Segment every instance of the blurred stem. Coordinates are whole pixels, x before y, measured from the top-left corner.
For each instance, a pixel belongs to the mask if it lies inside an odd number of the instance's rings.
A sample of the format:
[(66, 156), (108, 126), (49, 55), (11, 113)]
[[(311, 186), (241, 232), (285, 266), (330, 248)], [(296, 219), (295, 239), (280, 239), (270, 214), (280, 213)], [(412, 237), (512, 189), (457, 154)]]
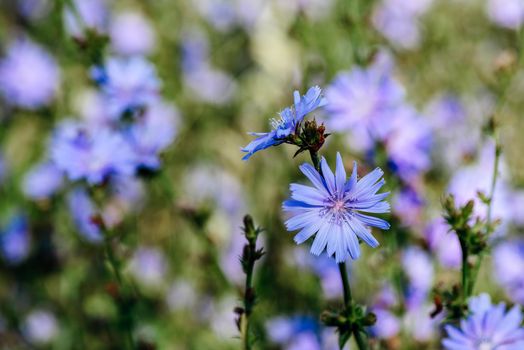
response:
[(493, 168), (492, 178), (489, 195), (489, 200), (487, 208), (487, 216), (486, 220), (487, 220), (488, 229), (489, 231), (492, 221), (492, 206), (495, 189), (499, 173), (499, 167), (501, 151), (499, 143), (498, 142), (497, 131), (496, 129), (492, 132), (494, 133), (495, 147), (495, 154)]
[[(105, 250), (106, 260), (110, 266), (113, 273), (116, 281), (119, 287), (119, 293), (125, 293), (126, 289), (121, 273), (120, 268), (120, 264), (115, 255), (112, 248), (111, 243), (111, 239), (107, 233), (108, 232), (104, 232), (104, 246)], [(132, 333), (132, 328), (131, 323), (125, 320), (125, 339), (124, 343), (125, 343), (127, 349), (135, 349)], [(121, 315), (123, 318), (128, 317), (125, 315)]]
[(256, 302), (256, 296), (252, 281), (255, 262), (261, 258), (264, 254), (263, 249), (257, 250), (256, 244), (258, 235), (261, 231), (259, 228), (255, 228), (252, 217), (249, 215), (244, 216), (244, 227), (243, 229), (247, 242), (243, 249), (241, 260), (242, 268), (246, 276), (244, 296), (244, 302), (243, 309), (237, 311), (240, 317), (238, 325), (241, 335), (243, 350), (250, 350), (252, 347), (250, 336), (250, 317)]

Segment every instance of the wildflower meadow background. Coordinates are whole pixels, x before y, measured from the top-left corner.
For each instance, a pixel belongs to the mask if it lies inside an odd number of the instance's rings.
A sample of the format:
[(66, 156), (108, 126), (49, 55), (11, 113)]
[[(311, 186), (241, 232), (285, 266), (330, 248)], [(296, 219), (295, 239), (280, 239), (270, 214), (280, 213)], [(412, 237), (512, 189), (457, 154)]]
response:
[(524, 136), (524, 1), (511, 0), (0, 0), (0, 349), (279, 349), (296, 350), (375, 349), (524, 350)]

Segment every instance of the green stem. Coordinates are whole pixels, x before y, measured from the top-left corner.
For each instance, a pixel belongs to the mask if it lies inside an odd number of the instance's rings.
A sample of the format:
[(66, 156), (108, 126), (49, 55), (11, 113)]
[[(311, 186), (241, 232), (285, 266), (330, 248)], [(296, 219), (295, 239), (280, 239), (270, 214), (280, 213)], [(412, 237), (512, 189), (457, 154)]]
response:
[[(253, 291), (252, 279), (255, 261), (254, 259), (250, 259), (246, 273), (245, 291), (244, 298), (244, 312), (241, 319), (241, 336), (244, 350), (251, 350), (251, 345), (249, 337), (249, 328), (250, 324), (249, 319), (251, 315), (253, 307), (252, 299), (251, 294)], [(253, 252), (257, 249), (250, 244), (249, 249)]]
[[(343, 286), (344, 302), (345, 309), (350, 319), (353, 318), (354, 309), (353, 307), (352, 296), (349, 282), (347, 274), (346, 264), (343, 262), (338, 264), (338, 266)], [(366, 340), (366, 336), (363, 330), (362, 330), (357, 327), (353, 327), (352, 332), (356, 341), (358, 349), (363, 350), (368, 350), (368, 345)]]
[(352, 307), (352, 297), (349, 283), (347, 273), (346, 266), (344, 262), (338, 264), (338, 266), (342, 282), (343, 287), (344, 299), (344, 305), (346, 309), (346, 310), (350, 311)]
[(316, 170), (320, 173), (321, 173), (320, 162), (319, 155), (318, 157), (318, 152), (310, 149), (310, 151), (309, 149), (311, 159), (314, 166)]
[(464, 303), (465, 303), (470, 295), (470, 285), (469, 287), (470, 272), (468, 260), (469, 253), (466, 244), (461, 242), (462, 256), (462, 291), (463, 299)]

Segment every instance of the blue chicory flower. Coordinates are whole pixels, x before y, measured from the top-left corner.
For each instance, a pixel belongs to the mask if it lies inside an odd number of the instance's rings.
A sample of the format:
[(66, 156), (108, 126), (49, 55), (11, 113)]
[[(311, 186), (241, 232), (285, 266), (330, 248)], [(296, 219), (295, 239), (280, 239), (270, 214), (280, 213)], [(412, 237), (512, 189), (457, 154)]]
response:
[(136, 158), (133, 151), (129, 145), (120, 134), (108, 128), (90, 128), (82, 124), (68, 121), (61, 125), (58, 130), (52, 141), (51, 148), (51, 157), (57, 168), (65, 172), (71, 181), (84, 179), (91, 184), (97, 184), (103, 181), (110, 175), (131, 175), (135, 172), (136, 164)]
[(60, 71), (54, 58), (43, 48), (27, 39), (12, 41), (7, 48), (7, 55), (0, 62), (0, 92), (9, 104), (16, 105), (28, 109), (36, 109), (50, 103), (55, 96), (58, 90), (60, 81)]
[(59, 190), (63, 183), (63, 173), (51, 162), (48, 161), (37, 165), (31, 169), (24, 179), (23, 188), (25, 195), (32, 199), (39, 200), (45, 199), (50, 197), (58, 190)]
[(4, 232), (0, 234), (0, 251), (4, 259), (10, 264), (16, 265), (26, 259), (29, 254), (30, 248), (30, 236), (27, 218), (23, 215), (17, 214), (11, 218)]
[(113, 119), (117, 120), (125, 113), (136, 109), (145, 107), (159, 99), (160, 82), (157, 76), (154, 66), (144, 58), (138, 56), (134, 56), (129, 58), (112, 57), (106, 61), (104, 67), (94, 67), (91, 71), (91, 76), (101, 87), (102, 92), (108, 108), (108, 112)]
[(294, 239), (297, 244), (301, 244), (311, 237), (316, 234), (311, 250), (314, 255), (320, 255), (326, 248), (329, 256), (335, 255), (336, 262), (344, 262), (349, 256), (353, 259), (357, 259), (360, 255), (358, 237), (372, 247), (376, 247), (380, 244), (373, 236), (368, 227), (376, 227), (389, 230), (390, 224), (384, 220), (364, 213), (384, 213), (389, 212), (391, 206), (384, 200), (390, 193), (376, 193), (384, 184), (386, 180), (382, 179), (383, 171), (377, 168), (361, 179), (357, 181), (357, 166), (355, 161), (351, 177), (347, 180), (345, 171), (341, 156), (337, 152), (337, 162), (335, 175), (331, 170), (325, 159), (321, 159), (322, 176), (311, 164), (303, 164), (300, 169), (312, 183), (314, 187), (297, 184), (291, 184), (291, 198), (283, 203), (283, 210), (291, 213), (291, 218), (286, 221), (286, 226), (289, 231), (301, 229)]
[(471, 313), (468, 317), (460, 322), (460, 329), (450, 325), (445, 327), (448, 337), (441, 342), (446, 350), (489, 350), (493, 349), (516, 350), (524, 349), (524, 329), (521, 325), (523, 318), (519, 305), (516, 305), (507, 312), (505, 303), (501, 303), (493, 305), (489, 295), (484, 293), (469, 300), (469, 309)]
[(524, 303), (524, 276), (522, 272), (524, 269), (524, 241), (519, 239), (515, 240), (506, 241), (496, 246), (493, 250), (493, 274), (497, 283), (503, 287), (508, 297), (514, 302), (522, 304)]
[(317, 109), (326, 105), (326, 101), (321, 94), (321, 90), (317, 85), (309, 89), (306, 94), (301, 97), (298, 91), (294, 91), (294, 106), (286, 108), (279, 113), (281, 119), (273, 119), (271, 123), (273, 130), (265, 133), (249, 133), (258, 137), (241, 150), (246, 153), (242, 160), (247, 160), (255, 153), (264, 149), (282, 144), (288, 136), (294, 132), (297, 126), (307, 114)]

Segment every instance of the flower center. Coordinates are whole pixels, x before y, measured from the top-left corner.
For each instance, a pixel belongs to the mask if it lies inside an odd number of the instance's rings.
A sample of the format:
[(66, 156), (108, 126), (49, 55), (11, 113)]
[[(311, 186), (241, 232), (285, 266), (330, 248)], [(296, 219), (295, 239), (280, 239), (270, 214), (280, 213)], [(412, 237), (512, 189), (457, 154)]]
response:
[(478, 342), (478, 350), (491, 350), (495, 349), (495, 348), (491, 342), (491, 341), (486, 340), (482, 340), (479, 344)]
[(335, 200), (333, 204), (331, 209), (336, 212), (339, 213), (342, 211), (345, 211), (345, 206), (344, 208), (345, 202), (341, 200)]

